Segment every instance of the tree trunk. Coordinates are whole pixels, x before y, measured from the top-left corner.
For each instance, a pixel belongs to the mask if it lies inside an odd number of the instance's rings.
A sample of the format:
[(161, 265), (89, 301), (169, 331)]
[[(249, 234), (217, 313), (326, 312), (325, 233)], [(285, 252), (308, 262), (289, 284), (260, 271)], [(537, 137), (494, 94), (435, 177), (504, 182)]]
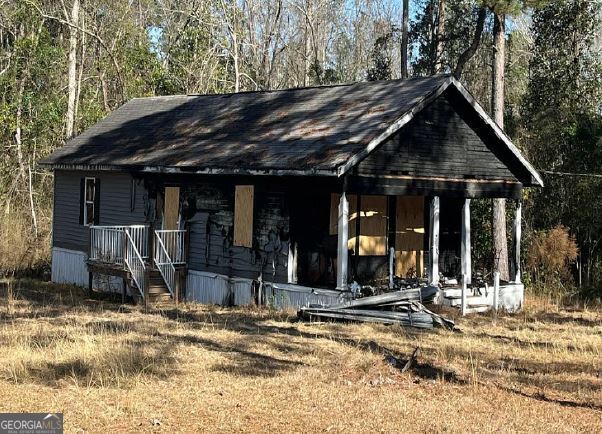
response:
[(438, 13), (437, 36), (436, 57), (435, 72), (439, 73), (443, 72), (443, 59), (444, 45), (443, 41), (445, 32), (446, 6), (446, 0), (440, 0), (439, 3)]
[(310, 1), (306, 1), (305, 6), (305, 17), (304, 40), (304, 63), (303, 86), (305, 87), (309, 86), (310, 78), (309, 74), (311, 66), (310, 59), (311, 46), (310, 33), (310, 23), (311, 17), (309, 11), (311, 7)]
[[(494, 120), (502, 130), (504, 126), (504, 80), (505, 58), (505, 15), (494, 11), (493, 46), (492, 92), (492, 114)], [(508, 250), (506, 232), (506, 214), (505, 199), (494, 199), (493, 208), (493, 236), (495, 259), (494, 267), (499, 270), (501, 280), (509, 281), (508, 255)]]
[(403, 0), (402, 27), (401, 55), (401, 78), (405, 79), (409, 77), (408, 70), (408, 44), (409, 22), (409, 0)]
[(460, 56), (457, 63), (454, 73), (455, 78), (460, 79), (464, 70), (465, 66), (475, 54), (480, 44), (486, 18), (487, 14), (487, 10), (484, 6), (479, 9), (478, 16), (475, 31), (471, 44)]
[(77, 77), (76, 73), (77, 55), (77, 43), (79, 15), (79, 0), (74, 0), (70, 20), (70, 39), (68, 61), (68, 104), (66, 118), (66, 126), (65, 135), (67, 139), (71, 138), (73, 136), (75, 117), (75, 111), (77, 88)]

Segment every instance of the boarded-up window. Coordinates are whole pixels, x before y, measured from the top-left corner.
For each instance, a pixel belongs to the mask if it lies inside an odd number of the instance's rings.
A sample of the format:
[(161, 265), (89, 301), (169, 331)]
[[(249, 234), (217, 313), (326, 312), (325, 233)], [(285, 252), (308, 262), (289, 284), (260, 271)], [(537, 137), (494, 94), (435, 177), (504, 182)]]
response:
[(233, 242), (234, 246), (252, 247), (253, 227), (253, 213), (254, 191), (254, 185), (237, 185), (235, 191), (235, 203), (234, 226), (234, 238)]
[(387, 251), (387, 200), (386, 196), (366, 196), (362, 195), (360, 200), (361, 204), (360, 223), (360, 239), (359, 252), (360, 256), (379, 255), (385, 255)]
[(178, 229), (179, 209), (179, 199), (180, 187), (165, 187), (164, 202), (164, 210), (163, 229), (168, 230), (174, 230)]
[[(360, 256), (377, 255), (385, 255), (387, 250), (387, 200), (386, 196), (361, 196), (361, 213), (357, 213), (357, 204), (358, 200), (356, 195), (346, 195), (349, 203), (348, 249), (355, 250), (355, 246), (358, 238), (356, 235), (357, 218), (360, 217), (360, 221), (359, 252)], [(338, 233), (338, 209), (340, 198), (340, 194), (331, 194), (330, 223), (330, 234), (334, 235)]]
[(395, 246), (396, 250), (395, 254), (396, 258), (396, 274), (403, 277), (416, 273), (419, 277), (423, 275), (424, 271), (424, 226), (425, 222), (424, 215), (424, 198), (420, 196), (398, 196), (396, 200), (397, 202), (396, 217), (396, 235)]

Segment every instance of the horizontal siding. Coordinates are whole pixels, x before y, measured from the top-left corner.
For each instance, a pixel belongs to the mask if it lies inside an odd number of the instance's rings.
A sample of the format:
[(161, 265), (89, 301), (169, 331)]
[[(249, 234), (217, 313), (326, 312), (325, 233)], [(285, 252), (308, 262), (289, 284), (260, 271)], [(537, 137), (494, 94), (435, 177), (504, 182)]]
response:
[(55, 187), (53, 221), (53, 246), (68, 249), (84, 252), (89, 252), (89, 228), (79, 223), (80, 205), (80, 182), (83, 177), (95, 177), (100, 179), (99, 225), (120, 225), (143, 224), (145, 220), (145, 192), (144, 183), (136, 180), (134, 207), (132, 211), (132, 178), (128, 173), (105, 172), (91, 172), (55, 171)]
[(516, 181), (516, 177), (454, 109), (445, 96), (442, 96), (421, 112), (407, 125), (358, 165), (357, 171), (358, 175), (404, 175), (434, 177), (450, 177), (459, 178), (470, 177), (481, 179)]

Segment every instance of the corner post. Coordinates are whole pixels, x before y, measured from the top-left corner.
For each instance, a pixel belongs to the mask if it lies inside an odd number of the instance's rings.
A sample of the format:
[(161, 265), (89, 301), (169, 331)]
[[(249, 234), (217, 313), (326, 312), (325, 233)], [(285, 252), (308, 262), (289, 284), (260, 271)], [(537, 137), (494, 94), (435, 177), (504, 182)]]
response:
[(463, 205), (462, 210), (461, 244), (461, 269), (462, 277), (465, 281), (467, 285), (471, 284), (472, 271), (471, 262), (471, 237), (470, 214), (470, 199), (466, 198)]
[(439, 268), (438, 270), (439, 260), (438, 256), (439, 252), (439, 228), (440, 206), (440, 199), (437, 195), (431, 198), (430, 211), (430, 223), (429, 246), (429, 284), (437, 286), (439, 282)]
[(521, 227), (522, 221), (522, 200), (517, 200), (515, 217), (514, 224), (514, 256), (513, 260), (514, 266), (514, 279), (513, 279), (516, 284), (521, 283), (521, 276), (520, 257), (522, 229)]
[(347, 289), (348, 259), (348, 233), (349, 211), (349, 204), (346, 197), (346, 193), (344, 191), (341, 195), (338, 211), (338, 239), (337, 262), (337, 290), (343, 290)]

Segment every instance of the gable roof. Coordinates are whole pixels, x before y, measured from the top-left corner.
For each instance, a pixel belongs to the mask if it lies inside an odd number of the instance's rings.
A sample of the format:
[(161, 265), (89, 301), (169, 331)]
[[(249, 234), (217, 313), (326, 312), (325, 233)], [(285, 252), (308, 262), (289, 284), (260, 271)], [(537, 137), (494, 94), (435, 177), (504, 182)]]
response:
[(130, 169), (145, 171), (207, 173), (308, 174), (342, 176), (391, 135), (403, 127), (421, 110), (451, 86), (457, 88), (476, 110), (478, 115), (532, 176), (533, 184), (544, 185), (539, 175), (457, 80), (447, 74), (428, 77), (286, 90), (211, 95), (168, 96), (133, 99), (66, 144), (39, 164), (55, 168)]

